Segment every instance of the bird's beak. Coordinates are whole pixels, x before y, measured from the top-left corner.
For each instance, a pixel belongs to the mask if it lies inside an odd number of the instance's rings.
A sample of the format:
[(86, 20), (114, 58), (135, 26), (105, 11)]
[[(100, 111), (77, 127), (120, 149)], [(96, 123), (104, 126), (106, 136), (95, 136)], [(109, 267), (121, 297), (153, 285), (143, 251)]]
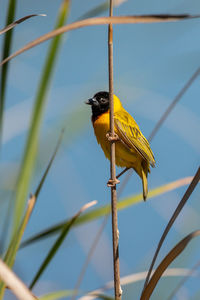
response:
[(86, 101), (85, 100), (85, 104), (90, 105), (92, 105), (96, 102), (98, 101), (94, 98), (91, 98), (89, 99)]

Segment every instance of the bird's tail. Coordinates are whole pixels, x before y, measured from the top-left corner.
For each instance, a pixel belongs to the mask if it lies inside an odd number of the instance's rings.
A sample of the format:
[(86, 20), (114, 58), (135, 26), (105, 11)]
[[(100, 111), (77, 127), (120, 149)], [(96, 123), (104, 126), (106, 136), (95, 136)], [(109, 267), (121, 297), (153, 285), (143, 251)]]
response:
[(143, 198), (145, 202), (147, 197), (148, 191), (148, 183), (147, 179), (148, 169), (142, 166), (142, 174), (141, 178), (142, 176), (143, 191)]

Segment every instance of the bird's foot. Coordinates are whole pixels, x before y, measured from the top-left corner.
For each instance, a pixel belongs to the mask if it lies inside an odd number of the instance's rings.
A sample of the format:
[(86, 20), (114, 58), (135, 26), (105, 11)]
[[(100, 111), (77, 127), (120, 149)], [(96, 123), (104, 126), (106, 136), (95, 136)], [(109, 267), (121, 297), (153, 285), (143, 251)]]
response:
[(108, 141), (113, 142), (115, 142), (119, 140), (119, 138), (117, 134), (115, 132), (113, 136), (111, 133), (112, 132), (108, 132), (106, 135), (106, 139), (107, 137)]
[(110, 187), (114, 187), (115, 185), (120, 183), (120, 181), (116, 178), (115, 180), (109, 179), (107, 183), (107, 186)]

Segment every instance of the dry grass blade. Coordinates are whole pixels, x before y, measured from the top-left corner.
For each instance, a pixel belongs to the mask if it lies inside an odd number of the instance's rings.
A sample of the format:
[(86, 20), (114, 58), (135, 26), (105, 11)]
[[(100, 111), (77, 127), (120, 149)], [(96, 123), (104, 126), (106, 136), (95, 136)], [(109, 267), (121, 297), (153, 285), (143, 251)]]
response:
[[(145, 272), (134, 273), (123, 277), (121, 277), (121, 282), (122, 286), (125, 286), (131, 284), (136, 283), (140, 281), (144, 280), (147, 274), (147, 271), (143, 271)], [(101, 288), (94, 290), (83, 296), (78, 299), (81, 300), (91, 300), (97, 298), (97, 296), (95, 295), (101, 294), (113, 288), (114, 284), (113, 285), (113, 281), (109, 281), (111, 282), (106, 283), (106, 285)], [(163, 277), (167, 277), (188, 276), (189, 272), (190, 274), (190, 269), (178, 268), (169, 268), (164, 272)], [(153, 272), (154, 274), (155, 270), (153, 270)]]
[(199, 167), (192, 181), (184, 195), (176, 209), (167, 225), (161, 238), (158, 245), (155, 253), (151, 264), (149, 270), (147, 277), (144, 284), (144, 289), (145, 289), (149, 281), (151, 274), (153, 268), (159, 252), (164, 241), (170, 229), (178, 216), (182, 209), (194, 190), (198, 183), (200, 179), (200, 169)]
[(152, 277), (144, 290), (141, 296), (140, 300), (147, 300), (149, 299), (159, 280), (164, 272), (167, 268), (182, 252), (186, 247), (191, 240), (196, 237), (200, 235), (200, 230), (198, 230), (193, 232), (188, 235), (177, 244), (168, 254), (162, 261), (152, 276)]
[(37, 16), (47, 16), (44, 14), (30, 14), (32, 15), (28, 15), (15, 21), (4, 28), (0, 30), (0, 35), (5, 33), (13, 28), (17, 25), (29, 19), (30, 18)]
[(25, 285), (16, 275), (13, 271), (9, 269), (7, 265), (0, 259), (0, 277), (4, 282), (10, 289), (17, 298), (21, 300), (35, 300), (37, 299), (32, 293)]
[[(149, 191), (149, 199), (173, 190), (182, 186), (190, 184), (193, 177), (185, 177), (187, 178), (180, 179), (170, 183), (157, 188), (153, 189)], [(110, 205), (105, 205), (107, 206), (100, 207), (88, 213), (85, 213), (82, 217), (81, 215), (74, 224), (74, 226), (79, 226), (87, 222), (90, 222), (96, 219), (106, 215), (110, 213)], [(40, 240), (44, 238), (46, 238), (60, 231), (69, 221), (70, 220), (66, 220), (66, 221), (56, 225), (39, 233), (32, 237), (22, 243), (21, 248), (22, 248)], [(131, 196), (125, 198), (118, 202), (118, 210), (122, 210), (127, 208), (130, 206), (142, 201), (143, 199), (142, 193), (137, 195)]]
[(1, 66), (10, 60), (24, 52), (50, 39), (63, 33), (87, 26), (103, 25), (114, 24), (132, 24), (147, 23), (170, 22), (198, 18), (200, 17), (199, 15), (189, 15), (183, 14), (185, 15), (155, 15), (121, 16), (107, 17), (91, 18), (82, 20), (63, 26), (48, 33), (44, 35), (29, 43), (22, 48), (17, 51), (13, 54), (2, 61), (0, 65)]
[(79, 211), (79, 212), (74, 215), (70, 220), (63, 228), (59, 236), (56, 240), (54, 244), (47, 255), (39, 269), (35, 276), (30, 285), (30, 289), (32, 289), (44, 271), (60, 247), (68, 233), (74, 223), (80, 215), (82, 213), (97, 203), (97, 201), (93, 201), (84, 205)]

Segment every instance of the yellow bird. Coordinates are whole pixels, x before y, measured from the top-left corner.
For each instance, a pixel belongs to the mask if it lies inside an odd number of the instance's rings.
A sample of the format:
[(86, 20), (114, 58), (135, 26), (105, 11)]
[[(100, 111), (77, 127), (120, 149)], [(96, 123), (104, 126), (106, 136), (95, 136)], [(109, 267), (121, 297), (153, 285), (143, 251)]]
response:
[[(148, 191), (148, 186), (147, 179), (148, 171), (150, 174), (150, 164), (153, 168), (155, 165), (155, 160), (152, 151), (148, 142), (141, 132), (136, 122), (133, 118), (123, 107), (121, 103), (119, 98), (115, 95), (113, 95), (114, 105), (114, 130), (118, 137), (115, 147), (116, 161), (116, 165), (120, 167), (124, 167), (133, 168), (140, 177), (141, 177), (143, 186), (143, 199), (146, 200)], [(94, 129), (95, 134), (98, 142), (101, 146), (103, 150), (106, 157), (110, 160), (110, 143), (108, 139), (108, 134), (110, 130), (109, 107), (109, 92), (102, 91), (95, 94), (92, 98), (85, 102), (86, 104), (91, 105), (92, 111), (92, 122)]]

